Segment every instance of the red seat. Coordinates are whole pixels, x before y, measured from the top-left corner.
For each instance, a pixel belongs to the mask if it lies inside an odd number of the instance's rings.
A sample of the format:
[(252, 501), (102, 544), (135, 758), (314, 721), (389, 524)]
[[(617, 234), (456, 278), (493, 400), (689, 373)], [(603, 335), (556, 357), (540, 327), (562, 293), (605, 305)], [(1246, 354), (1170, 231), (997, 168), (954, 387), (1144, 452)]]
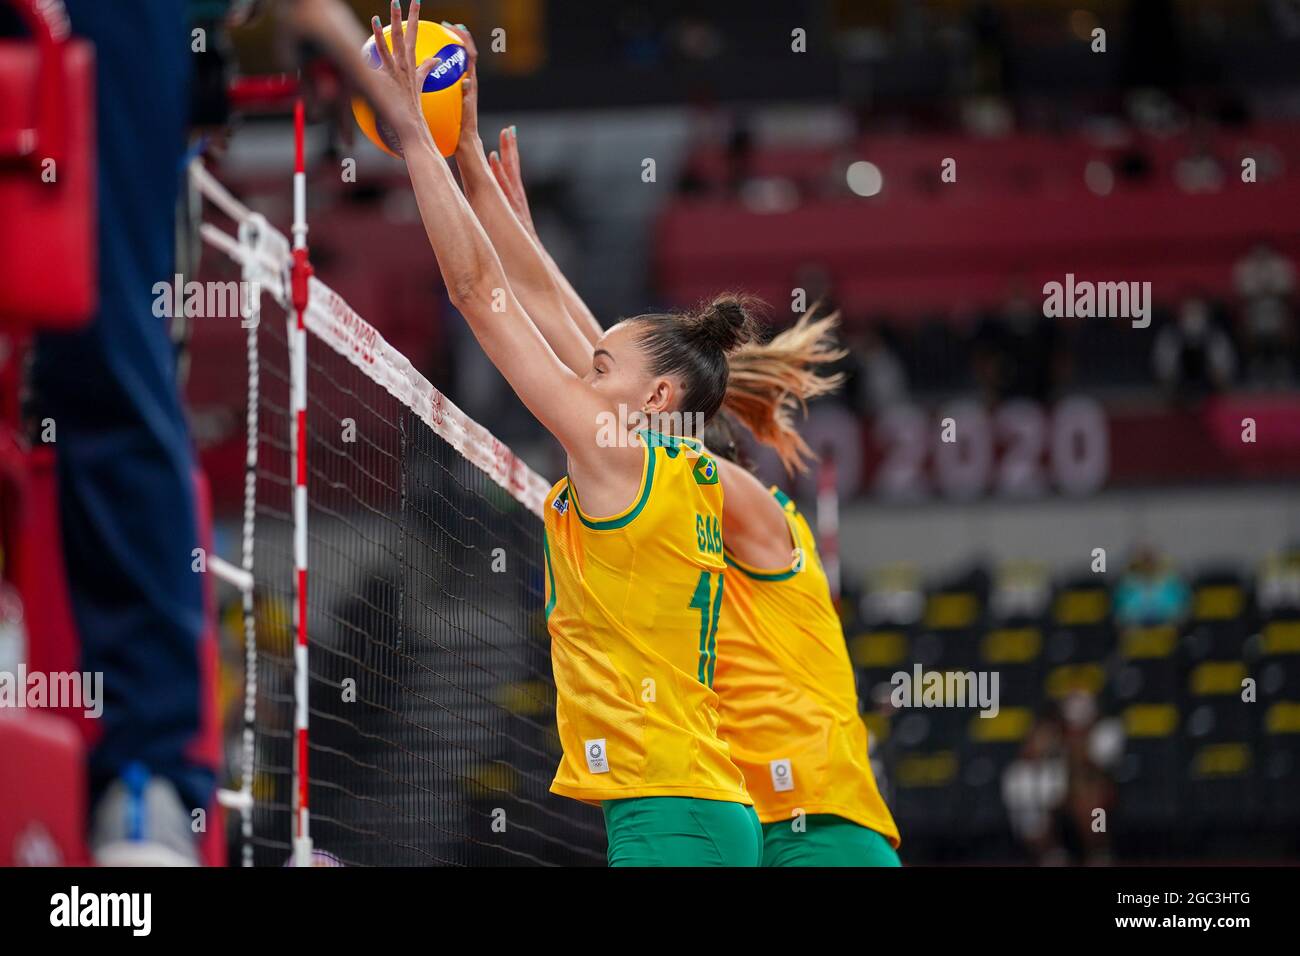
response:
[(0, 793), (4, 794), (0, 815), (0, 866), (85, 865), (88, 859), (84, 842), (86, 785), (84, 754), (79, 733), (68, 721), (36, 710), (0, 714)]

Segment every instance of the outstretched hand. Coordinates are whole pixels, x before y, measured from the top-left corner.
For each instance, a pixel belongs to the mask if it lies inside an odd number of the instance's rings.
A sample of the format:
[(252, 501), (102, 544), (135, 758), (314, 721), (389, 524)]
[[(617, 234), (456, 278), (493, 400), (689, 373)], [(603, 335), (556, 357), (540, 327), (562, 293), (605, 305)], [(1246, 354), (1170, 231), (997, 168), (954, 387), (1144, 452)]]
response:
[(489, 162), (495, 177), (516, 217), (534, 239), (539, 239), (533, 222), (525, 190), (522, 181), (516, 128), (512, 126), (502, 130), (500, 134), (500, 152), (494, 151), (489, 155)]
[(432, 56), (419, 65), (414, 62), (419, 26), (420, 0), (412, 0), (405, 28), (402, 23), (400, 0), (392, 0), (390, 36), (392, 45), (391, 52), (384, 37), (380, 17), (371, 18), (376, 50), (381, 63), (381, 73), (387, 81), (379, 84), (398, 136), (404, 148), (423, 140), (433, 145), (432, 135), (425, 120), (421, 103), (421, 95), (426, 78), (441, 60)]
[(477, 48), (472, 36), (464, 24), (452, 24), (443, 20), (443, 25), (457, 35), (465, 46), (468, 60), (465, 76), (461, 81), (462, 97), (462, 109), (459, 144), (463, 144), (468, 149), (477, 149), (482, 147), (479, 143), (478, 110)]

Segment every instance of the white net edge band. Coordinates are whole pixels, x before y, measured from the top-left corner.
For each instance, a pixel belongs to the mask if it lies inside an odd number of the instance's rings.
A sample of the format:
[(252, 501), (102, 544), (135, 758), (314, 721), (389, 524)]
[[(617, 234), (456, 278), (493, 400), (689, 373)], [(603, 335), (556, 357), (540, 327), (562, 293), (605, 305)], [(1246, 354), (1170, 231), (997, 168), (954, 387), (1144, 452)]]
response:
[(313, 278), (304, 323), (307, 330), (343, 356), (422, 420), (440, 437), (540, 518), (550, 485), (485, 428), (466, 415), (418, 371), (402, 353), (394, 348), (332, 289)]
[[(309, 304), (304, 319), (305, 329), (346, 359), (420, 418), (439, 436), (539, 518), (543, 515), (543, 505), (551, 485), (480, 424), (474, 421), (441, 392), (330, 287), (315, 277), (310, 280)], [(288, 239), (263, 220), (259, 224), (257, 245), (254, 249), (207, 223), (202, 230), (204, 240), (243, 267), (256, 263), (267, 278), (263, 290), (270, 292), (280, 305), (288, 307), (286, 285), (280, 280), (292, 263)], [(203, 195), (241, 224), (259, 217), (242, 206), (205, 170), (194, 179)]]

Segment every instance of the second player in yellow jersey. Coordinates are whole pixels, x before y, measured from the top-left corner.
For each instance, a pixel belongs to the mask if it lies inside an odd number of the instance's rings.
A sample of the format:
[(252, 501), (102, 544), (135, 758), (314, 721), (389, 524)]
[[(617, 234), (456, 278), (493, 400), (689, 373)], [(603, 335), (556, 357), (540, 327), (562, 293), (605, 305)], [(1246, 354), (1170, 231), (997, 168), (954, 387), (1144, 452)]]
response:
[(744, 774), (759, 817), (764, 824), (789, 821), (796, 812), (838, 816), (881, 833), (897, 848), (899, 832), (878, 790), (868, 759), (868, 734), (860, 715), (852, 667), (810, 527), (787, 496), (773, 487), (772, 492), (785, 513), (790, 531), (790, 562), (784, 567), (763, 569), (749, 566), (728, 553), (726, 596), (718, 629), (718, 665), (715, 683), (721, 702), (721, 733), (731, 746), (731, 757)]

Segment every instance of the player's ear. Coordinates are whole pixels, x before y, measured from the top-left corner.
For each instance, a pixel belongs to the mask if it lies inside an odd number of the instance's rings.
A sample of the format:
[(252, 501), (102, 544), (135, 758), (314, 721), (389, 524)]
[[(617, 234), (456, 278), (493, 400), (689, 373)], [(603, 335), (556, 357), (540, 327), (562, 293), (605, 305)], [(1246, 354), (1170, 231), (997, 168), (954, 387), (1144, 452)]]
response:
[(651, 381), (651, 389), (645, 403), (645, 411), (655, 413), (663, 413), (668, 412), (676, 395), (675, 383), (669, 378), (661, 377)]

